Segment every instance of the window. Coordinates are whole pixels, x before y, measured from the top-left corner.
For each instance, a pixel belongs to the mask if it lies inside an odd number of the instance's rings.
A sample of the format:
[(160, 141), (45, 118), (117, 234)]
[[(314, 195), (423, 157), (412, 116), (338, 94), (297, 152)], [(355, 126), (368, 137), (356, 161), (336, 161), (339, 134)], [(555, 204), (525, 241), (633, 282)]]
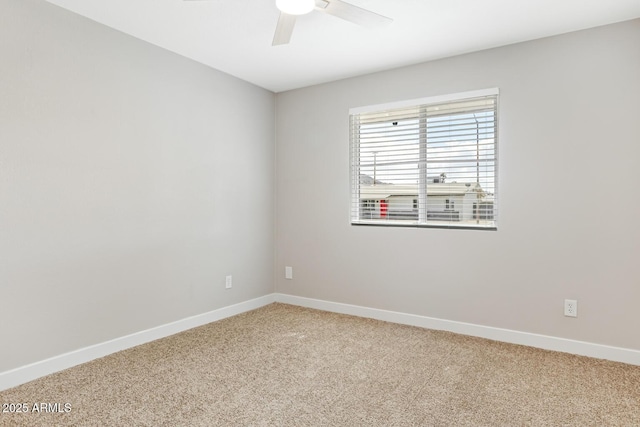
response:
[(498, 152), (497, 113), (498, 89), (492, 89), (453, 95), (352, 109), (350, 113), (351, 210), (351, 223), (357, 225), (382, 225), (490, 229), (496, 230), (497, 218), (497, 156)]

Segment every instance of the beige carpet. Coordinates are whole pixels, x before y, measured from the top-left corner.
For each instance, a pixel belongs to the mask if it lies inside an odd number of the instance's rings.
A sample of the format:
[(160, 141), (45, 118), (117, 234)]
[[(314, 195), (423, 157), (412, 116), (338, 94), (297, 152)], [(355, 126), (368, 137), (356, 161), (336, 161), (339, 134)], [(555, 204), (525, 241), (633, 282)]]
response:
[[(26, 403), (30, 411), (34, 403), (57, 403), (62, 412), (14, 414), (0, 413), (0, 425), (5, 426), (515, 426), (524, 425), (547, 426), (640, 426), (640, 367), (518, 346), (448, 333), (301, 308), (283, 304), (275, 304), (96, 360), (0, 393), (0, 403)], [(70, 412), (64, 412), (66, 402), (71, 405)]]

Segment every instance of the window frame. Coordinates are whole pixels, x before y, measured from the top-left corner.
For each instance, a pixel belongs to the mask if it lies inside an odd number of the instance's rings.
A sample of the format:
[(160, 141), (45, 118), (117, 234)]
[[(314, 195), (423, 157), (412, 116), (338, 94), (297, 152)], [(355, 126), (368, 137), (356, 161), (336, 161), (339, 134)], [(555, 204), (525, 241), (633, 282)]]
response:
[[(349, 152), (350, 160), (350, 224), (357, 226), (371, 226), (466, 229), (496, 231), (498, 227), (499, 161), (499, 88), (490, 88), (486, 89), (456, 93), (352, 108), (349, 110), (350, 120)], [(473, 204), (476, 208), (473, 218), (478, 221), (475, 225), (466, 221), (458, 225), (451, 219), (445, 224), (436, 222), (429, 218), (430, 214), (427, 210), (427, 190), (428, 186), (427, 167), (427, 150), (426, 137), (427, 129), (418, 131), (419, 161), (418, 200), (425, 200), (418, 204), (418, 219), (414, 221), (399, 221), (383, 220), (370, 217), (366, 219), (359, 215), (359, 205), (361, 181), (359, 124), (354, 124), (354, 117), (369, 113), (375, 114), (387, 111), (408, 108), (417, 108), (420, 112), (415, 116), (418, 120), (426, 122), (427, 114), (423, 117), (422, 110), (434, 105), (452, 103), (482, 98), (493, 98), (493, 141), (492, 145), (493, 153), (493, 191), (491, 201), (479, 199)], [(480, 224), (480, 221), (490, 221), (490, 224)], [(491, 220), (486, 214), (491, 211)]]

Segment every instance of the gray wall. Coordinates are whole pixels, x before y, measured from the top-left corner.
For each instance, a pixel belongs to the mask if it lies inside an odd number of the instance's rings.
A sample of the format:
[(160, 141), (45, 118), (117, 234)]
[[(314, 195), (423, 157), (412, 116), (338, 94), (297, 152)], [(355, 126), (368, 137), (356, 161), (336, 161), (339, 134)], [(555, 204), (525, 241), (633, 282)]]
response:
[[(276, 186), (277, 190), (276, 289), (282, 293), (629, 348), (639, 350), (640, 298), (640, 199), (638, 189), (640, 177), (640, 19), (622, 23), (282, 93), (277, 96)], [(352, 107), (487, 88), (500, 88), (500, 215), (498, 232), (431, 229), (409, 229), (349, 226), (348, 109)], [(563, 317), (563, 299), (579, 300), (579, 318)], [(285, 265), (294, 266), (294, 280), (284, 280)]]
[[(0, 372), (107, 340), (273, 292), (274, 204), (274, 94), (80, 17), (39, 0), (1, 0), (0, 5), (0, 326)], [(225, 291), (224, 276), (233, 273), (234, 288)]]

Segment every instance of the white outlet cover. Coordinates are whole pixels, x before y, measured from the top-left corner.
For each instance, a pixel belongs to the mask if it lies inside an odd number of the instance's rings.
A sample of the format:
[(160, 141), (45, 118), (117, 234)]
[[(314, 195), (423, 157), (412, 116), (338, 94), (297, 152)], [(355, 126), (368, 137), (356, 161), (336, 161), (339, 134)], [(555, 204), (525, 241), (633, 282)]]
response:
[(226, 289), (228, 289), (232, 288), (232, 277), (233, 276), (230, 275), (226, 276), (225, 285)]
[(573, 300), (565, 299), (564, 304), (564, 315), (570, 317), (577, 317), (577, 300)]
[(285, 279), (292, 279), (293, 277), (293, 271), (292, 267), (288, 266), (286, 266), (285, 269)]

